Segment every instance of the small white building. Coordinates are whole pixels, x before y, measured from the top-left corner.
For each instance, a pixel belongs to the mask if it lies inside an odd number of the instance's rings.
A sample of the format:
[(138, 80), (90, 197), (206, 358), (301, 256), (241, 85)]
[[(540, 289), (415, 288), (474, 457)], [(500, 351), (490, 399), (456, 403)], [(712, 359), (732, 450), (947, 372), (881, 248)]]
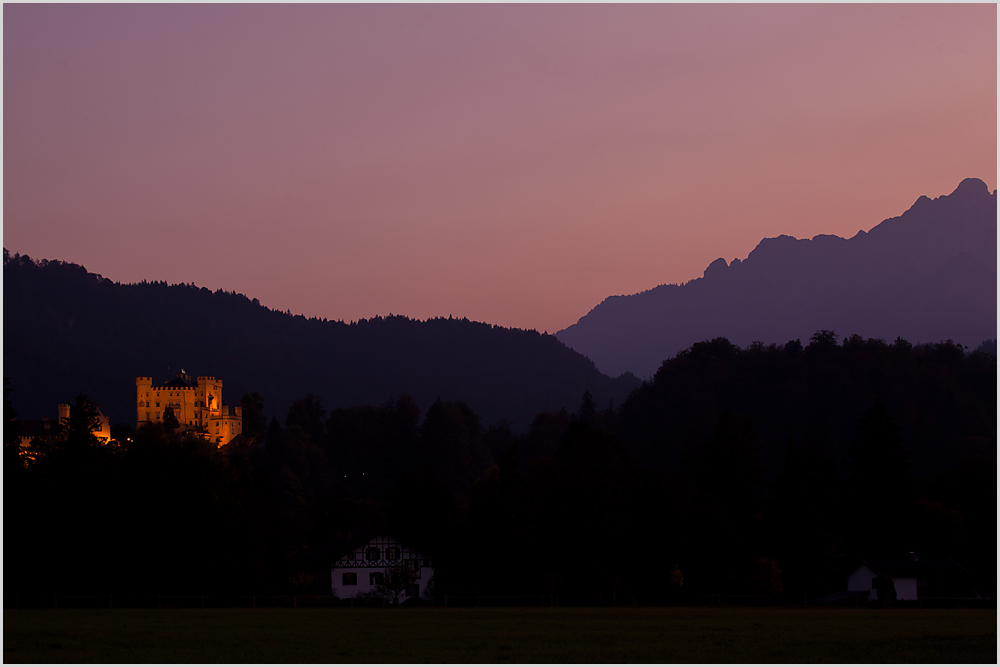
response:
[(403, 591), (399, 598), (400, 603), (412, 598), (419, 598), (425, 594), (434, 574), (434, 570), (431, 560), (420, 553), (392, 537), (379, 536), (357, 546), (334, 561), (331, 570), (331, 589), (333, 594), (341, 599), (348, 599), (371, 593), (383, 583), (387, 570), (398, 567), (407, 568), (415, 574), (414, 582)]
[(880, 573), (892, 579), (896, 592), (897, 600), (917, 600), (917, 577), (912, 567), (906, 567), (907, 563), (879, 563), (877, 568), (867, 561), (861, 559), (861, 564), (852, 572), (848, 576), (847, 590), (860, 592), (868, 590), (870, 602), (878, 599), (875, 583), (875, 579)]
[(874, 580), (880, 573), (893, 581), (898, 600), (917, 600), (923, 598), (953, 598), (982, 599), (985, 595), (976, 582), (975, 576), (954, 560), (947, 557), (923, 558), (912, 552), (908, 558), (896, 559), (862, 559), (859, 565), (848, 576), (847, 587), (849, 592), (861, 594), (867, 591), (870, 602), (878, 599)]

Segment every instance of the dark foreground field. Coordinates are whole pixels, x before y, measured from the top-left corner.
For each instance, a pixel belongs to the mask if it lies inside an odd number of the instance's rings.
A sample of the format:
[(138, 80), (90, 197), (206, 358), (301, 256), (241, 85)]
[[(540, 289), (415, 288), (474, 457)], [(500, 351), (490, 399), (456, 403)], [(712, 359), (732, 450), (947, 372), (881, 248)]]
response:
[(230, 662), (355, 663), (620, 662), (848, 662), (997, 663), (996, 610), (643, 608), (585, 609), (443, 609), (411, 609), (11, 610), (4, 610), (3, 658), (5, 663), (46, 662)]

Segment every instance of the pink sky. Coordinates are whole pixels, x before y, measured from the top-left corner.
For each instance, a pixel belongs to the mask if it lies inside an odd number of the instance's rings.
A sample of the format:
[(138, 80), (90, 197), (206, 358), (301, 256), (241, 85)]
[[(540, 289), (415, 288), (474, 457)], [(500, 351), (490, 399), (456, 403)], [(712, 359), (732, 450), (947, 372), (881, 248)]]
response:
[(75, 262), (116, 281), (165, 280), (241, 292), (279, 310), (347, 321), (391, 312), (418, 318), (455, 315), (502, 325), (555, 331), (571, 324), (604, 298), (698, 277), (715, 257), (743, 258), (766, 236), (852, 235), (908, 208), (921, 195), (947, 195), (966, 176), (997, 187), (997, 5), (392, 5), (3, 5), (4, 17), (4, 246), (12, 252)]

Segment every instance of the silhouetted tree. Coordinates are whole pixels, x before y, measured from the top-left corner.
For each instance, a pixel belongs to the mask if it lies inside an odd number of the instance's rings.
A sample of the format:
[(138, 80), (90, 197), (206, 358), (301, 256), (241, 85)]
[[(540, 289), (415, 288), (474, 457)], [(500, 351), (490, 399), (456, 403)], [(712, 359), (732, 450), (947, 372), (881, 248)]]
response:
[(597, 418), (597, 410), (592, 396), (588, 390), (582, 395), (579, 417), (580, 420), (593, 425), (596, 424)]
[(908, 518), (904, 515), (910, 500), (909, 479), (907, 473), (910, 466), (907, 452), (903, 444), (900, 430), (881, 401), (876, 401), (859, 421), (856, 437), (851, 441), (849, 468), (851, 472), (854, 507), (859, 516), (866, 516), (861, 528), (862, 549), (876, 549), (882, 554), (894, 544), (902, 549), (900, 530)]
[(320, 398), (309, 393), (307, 396), (295, 401), (290, 408), (285, 421), (286, 427), (297, 426), (309, 437), (313, 444), (321, 447), (324, 443), (324, 421), (326, 414), (326, 409), (322, 406)]
[(17, 414), (9, 397), (11, 390), (9, 378), (4, 377), (4, 425), (3, 438), (5, 471), (22, 467), (20, 451), (20, 432)]
[(761, 557), (755, 561), (753, 570), (751, 576), (751, 585), (755, 594), (765, 596), (772, 596), (780, 594), (784, 591), (784, 587), (782, 579), (782, 571), (776, 560), (772, 557)]
[(243, 395), (240, 399), (242, 418), (242, 436), (251, 443), (261, 443), (267, 431), (267, 422), (264, 413), (264, 399), (258, 392), (251, 392)]
[(874, 583), (880, 607), (890, 607), (897, 599), (897, 593), (893, 579), (886, 575), (882, 574), (878, 574), (875, 578)]
[(442, 480), (456, 491), (465, 488), (493, 463), (483, 441), (481, 423), (477, 414), (465, 402), (445, 402), (437, 401), (427, 410), (422, 429), (422, 441), (426, 460), (440, 475)]
[(173, 435), (180, 425), (179, 421), (174, 412), (173, 408), (168, 406), (165, 409), (163, 413), (163, 426), (167, 433)]
[(808, 439), (798, 442), (790, 439), (786, 445), (782, 468), (771, 484), (766, 514), (767, 540), (786, 567), (785, 580), (789, 588), (796, 592), (807, 592), (814, 595), (831, 590), (839, 583), (845, 565), (842, 561), (843, 526), (839, 521), (840, 503), (836, 464), (825, 447)]

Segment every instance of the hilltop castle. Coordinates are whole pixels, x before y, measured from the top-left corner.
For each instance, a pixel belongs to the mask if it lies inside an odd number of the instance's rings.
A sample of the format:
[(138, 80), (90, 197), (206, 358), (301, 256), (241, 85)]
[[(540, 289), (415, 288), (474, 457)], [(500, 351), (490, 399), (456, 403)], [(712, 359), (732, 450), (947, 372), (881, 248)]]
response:
[(242, 420), (241, 407), (235, 407), (235, 414), (230, 414), (229, 406), (222, 404), (222, 380), (211, 376), (199, 376), (194, 380), (182, 370), (176, 378), (161, 385), (153, 386), (151, 377), (136, 377), (137, 403), (137, 428), (150, 423), (161, 423), (166, 408), (172, 408), (182, 430), (195, 431), (221, 448), (242, 432)]

